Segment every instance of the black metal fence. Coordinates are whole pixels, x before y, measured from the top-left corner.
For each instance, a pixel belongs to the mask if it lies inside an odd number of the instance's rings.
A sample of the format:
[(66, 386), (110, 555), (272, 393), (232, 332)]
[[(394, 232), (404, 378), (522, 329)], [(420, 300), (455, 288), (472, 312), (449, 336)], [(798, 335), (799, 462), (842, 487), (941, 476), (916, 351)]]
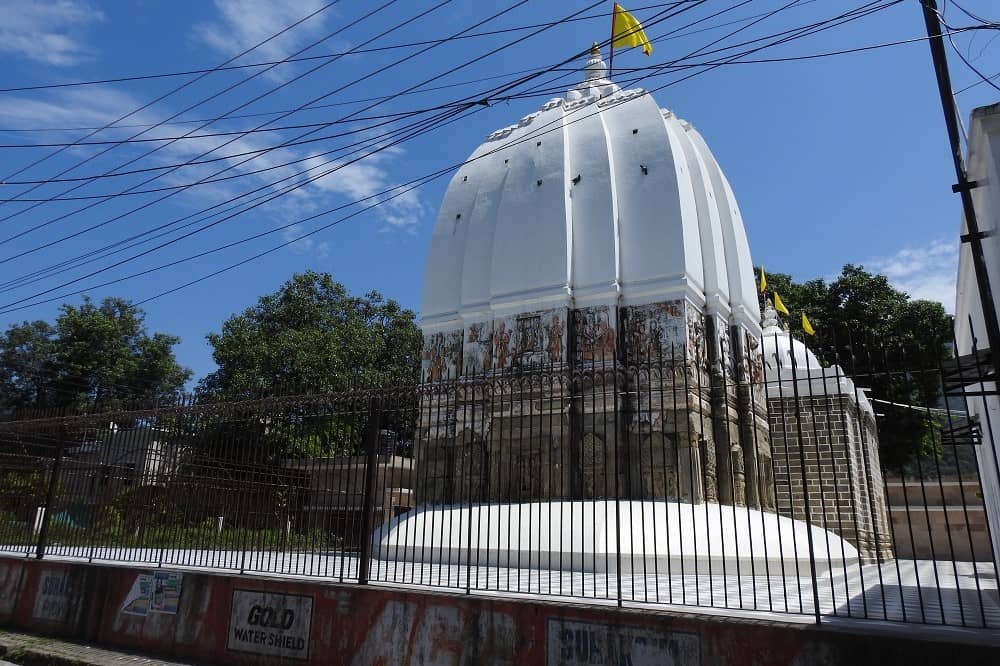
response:
[(815, 355), (786, 334), (753, 339), (732, 330), (713, 345), (623, 342), (570, 350), (568, 363), (525, 361), (509, 367), (403, 387), (360, 390), (334, 395), (286, 395), (228, 402), (181, 399), (176, 404), (39, 415), (0, 423), (0, 551), (13, 554), (323, 577), (340, 581), (434, 586), (466, 591), (576, 598), (632, 605), (711, 607), (809, 616), (859, 618), (978, 627), (1000, 627), (996, 562), (978, 468), (984, 447), (997, 451), (991, 425), (969, 412), (970, 391), (980, 400), (991, 377), (979, 358), (946, 361), (887, 344), (820, 344)]

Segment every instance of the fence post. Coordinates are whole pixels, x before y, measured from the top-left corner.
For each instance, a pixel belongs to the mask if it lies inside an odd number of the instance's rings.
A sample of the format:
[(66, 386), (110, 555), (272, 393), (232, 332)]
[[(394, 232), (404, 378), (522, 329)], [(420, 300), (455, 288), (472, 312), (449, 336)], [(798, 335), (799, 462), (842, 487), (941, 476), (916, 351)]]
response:
[(41, 524), (39, 527), (38, 538), (35, 555), (37, 559), (42, 559), (45, 553), (48, 530), (51, 518), (51, 510), (54, 503), (64, 449), (67, 428), (65, 424), (61, 424), (56, 453), (51, 472), (50, 481), (47, 490)]
[(364, 491), (362, 507), (363, 514), (358, 575), (359, 584), (368, 584), (372, 550), (372, 534), (374, 527), (374, 510), (378, 437), (380, 426), (380, 405), (377, 397), (373, 395), (370, 399), (368, 409), (368, 424), (366, 432), (366, 453)]
[[(799, 463), (803, 481), (802, 486), (802, 491), (807, 529), (807, 542), (809, 554), (810, 574), (812, 586), (815, 624), (821, 624), (822, 616), (820, 605), (814, 543), (812, 531), (813, 524), (811, 511), (808, 479), (804, 449), (804, 440), (802, 424), (801, 403), (801, 397), (799, 391), (797, 371), (797, 363), (794, 351), (794, 341), (789, 330), (789, 354), (792, 373), (792, 381), (795, 409), (796, 427), (798, 442)], [(810, 369), (807, 360), (805, 380), (811, 382)], [(819, 449), (817, 441), (817, 454), (816, 465), (818, 470), (819, 460)]]

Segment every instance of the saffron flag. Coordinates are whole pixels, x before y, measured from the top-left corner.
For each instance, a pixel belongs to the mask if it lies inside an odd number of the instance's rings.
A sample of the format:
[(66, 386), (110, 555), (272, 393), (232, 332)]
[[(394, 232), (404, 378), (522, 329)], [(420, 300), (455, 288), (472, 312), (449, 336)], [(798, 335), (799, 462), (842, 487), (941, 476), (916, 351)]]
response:
[(809, 335), (815, 335), (815, 331), (809, 321), (804, 312), (802, 312), (802, 326), (805, 333)]
[(764, 293), (767, 287), (767, 281), (765, 271), (763, 266), (760, 267), (759, 292)]
[(775, 310), (789, 316), (789, 311), (785, 305), (777, 292), (774, 292), (774, 304)]
[(612, 49), (616, 47), (642, 47), (643, 53), (648, 56), (652, 54), (653, 48), (645, 34), (640, 22), (616, 2), (613, 9), (612, 42)]

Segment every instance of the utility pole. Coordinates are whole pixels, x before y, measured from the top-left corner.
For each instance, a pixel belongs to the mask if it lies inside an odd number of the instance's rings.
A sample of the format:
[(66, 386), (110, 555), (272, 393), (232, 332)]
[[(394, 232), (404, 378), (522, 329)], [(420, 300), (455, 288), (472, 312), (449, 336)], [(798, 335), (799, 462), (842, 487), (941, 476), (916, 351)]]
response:
[(964, 243), (969, 243), (984, 319), (994, 377), (1000, 379), (1000, 328), (981, 240), (987, 235), (980, 231), (971, 192), (980, 183), (968, 181), (959, 135), (959, 125), (952, 94), (952, 89), (936, 0), (921, 0), (922, 7), (944, 115), (949, 138), (957, 181), (952, 190), (960, 195), (966, 224), (966, 233), (959, 238)]

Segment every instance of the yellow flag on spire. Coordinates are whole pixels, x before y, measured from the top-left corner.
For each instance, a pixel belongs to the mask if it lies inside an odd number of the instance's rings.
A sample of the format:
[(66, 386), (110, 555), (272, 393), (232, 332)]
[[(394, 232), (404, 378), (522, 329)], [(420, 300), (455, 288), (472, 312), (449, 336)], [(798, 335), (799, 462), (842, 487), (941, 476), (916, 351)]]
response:
[(804, 311), (802, 313), (802, 325), (803, 329), (806, 334), (814, 336), (815, 335), (815, 331), (808, 319)]
[(789, 311), (785, 305), (777, 292), (774, 292), (774, 306), (775, 310), (789, 316)]
[(765, 293), (767, 286), (767, 281), (765, 271), (763, 266), (760, 267), (759, 292), (761, 293)]
[(640, 22), (616, 2), (613, 9), (612, 40), (611, 48), (634, 47), (641, 47), (644, 54), (648, 56), (652, 54), (653, 48), (645, 34)]

